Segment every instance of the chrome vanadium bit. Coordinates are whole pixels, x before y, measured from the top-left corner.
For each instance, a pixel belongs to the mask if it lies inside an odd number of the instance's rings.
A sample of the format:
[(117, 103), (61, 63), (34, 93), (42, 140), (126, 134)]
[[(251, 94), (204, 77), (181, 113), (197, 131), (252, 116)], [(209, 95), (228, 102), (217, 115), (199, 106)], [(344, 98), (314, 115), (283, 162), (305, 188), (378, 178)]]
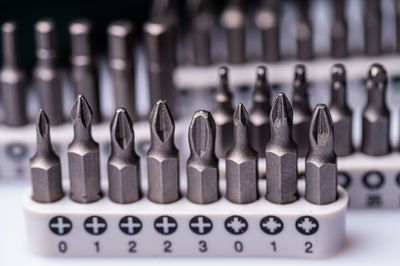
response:
[(202, 204), (206, 204), (214, 202), (218, 200), (219, 196), (218, 181), (219, 177), (218, 166), (218, 160), (215, 154), (215, 140), (216, 132), (215, 123), (211, 113), (207, 111), (200, 110), (195, 112), (189, 127), (189, 138), (190, 156), (187, 162), (187, 175), (188, 181), (187, 198), (194, 203)]
[(348, 30), (347, 23), (345, 17), (345, 0), (336, 0), (332, 1), (334, 13), (333, 16), (333, 22), (331, 28), (331, 53), (332, 57), (338, 58), (342, 58), (348, 56)]
[(269, 119), (270, 105), (270, 95), (269, 91), (270, 89), (269, 84), (267, 80), (267, 69), (263, 66), (259, 66), (256, 70), (257, 77), (256, 78), (256, 82), (253, 94), (253, 105), (250, 111), (250, 139), (252, 146), (257, 152), (259, 157), (265, 157), (265, 149), (266, 145), (270, 138), (270, 123)]
[(271, 138), (266, 147), (266, 169), (267, 191), (266, 197), (268, 201), (278, 204), (286, 204), (297, 200), (298, 196), (297, 189), (297, 148), (292, 136), (293, 115), (293, 111), (289, 101), (284, 93), (279, 93), (276, 98), (272, 106), (270, 114), (271, 132)]
[(323, 104), (318, 104), (315, 108), (310, 126), (309, 135), (310, 150), (306, 158), (305, 172), (306, 186), (305, 197), (307, 201), (319, 205), (329, 204), (337, 200), (337, 172), (336, 155), (334, 151), (334, 132), (332, 120), (327, 106)]
[(344, 66), (341, 64), (336, 64), (332, 67), (331, 74), (331, 102), (329, 107), (332, 119), (335, 132), (339, 133), (334, 135), (335, 142), (334, 140), (335, 153), (339, 156), (345, 156), (350, 154), (353, 152), (352, 137), (352, 112), (349, 107), (347, 103), (347, 95), (346, 91), (347, 89), (346, 72)]
[(99, 157), (99, 145), (93, 140), (91, 132), (91, 126), (93, 114), (89, 105), (83, 95), (78, 95), (71, 112), (71, 116), (74, 130), (74, 136), (73, 140), (68, 147), (68, 157), (70, 181), (71, 199), (76, 202), (81, 203), (88, 203), (96, 201), (100, 199), (102, 195), (100, 188)]
[(362, 118), (362, 152), (369, 155), (375, 156), (379, 156), (387, 154), (390, 152), (390, 141), (389, 137), (390, 131), (390, 113), (386, 104), (386, 91), (388, 79), (386, 71), (381, 64), (373, 64), (369, 70), (369, 72), (366, 86), (368, 93), (368, 97), (367, 104), (363, 111)]
[(61, 181), (62, 180), (60, 159), (53, 150), (50, 138), (50, 129), (49, 120), (44, 110), (40, 109), (39, 113), (36, 120), (37, 150), (34, 156), (30, 160), (30, 164), (32, 180), (32, 200), (43, 203), (49, 203), (54, 202), (63, 197)]
[(135, 150), (133, 125), (127, 110), (124, 108), (117, 108), (110, 126), (111, 132), (111, 154), (108, 161), (109, 198), (113, 201), (119, 203), (131, 203), (139, 200), (141, 196), (140, 183), (140, 159)]
[(313, 31), (311, 23), (309, 17), (309, 0), (299, 0), (295, 2), (297, 2), (298, 16), (298, 20), (296, 32), (297, 50), (297, 59), (302, 60), (311, 60), (313, 57)]
[(160, 100), (156, 103), (151, 112), (150, 119), (150, 125), (151, 143), (150, 148), (147, 154), (148, 178), (148, 196), (151, 201), (164, 204), (174, 202), (180, 198), (179, 187), (179, 153), (174, 143), (175, 122), (165, 101)]
[(216, 154), (218, 158), (225, 158), (227, 151), (232, 147), (233, 139), (233, 121), (232, 116), (234, 112), (232, 105), (232, 95), (229, 89), (228, 74), (228, 68), (225, 66), (223, 66), (218, 69), (218, 73), (220, 82), (215, 98), (216, 103), (216, 107), (213, 112), (213, 116), (215, 120), (216, 126)]
[(226, 182), (227, 186), (226, 193), (226, 198), (233, 203), (242, 204), (250, 203), (256, 201), (258, 198), (258, 189), (257, 185), (258, 177), (257, 153), (251, 146), (249, 138), (250, 137), (249, 130), (249, 117), (245, 107), (241, 104), (239, 104), (233, 115), (234, 121), (234, 140), (232, 149), (227, 153), (226, 160)]

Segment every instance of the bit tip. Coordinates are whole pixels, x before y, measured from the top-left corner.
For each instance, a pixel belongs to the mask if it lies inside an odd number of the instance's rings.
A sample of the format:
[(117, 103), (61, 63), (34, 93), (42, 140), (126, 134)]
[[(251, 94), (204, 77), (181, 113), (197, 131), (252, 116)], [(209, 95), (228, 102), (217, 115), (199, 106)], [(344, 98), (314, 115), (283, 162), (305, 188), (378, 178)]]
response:
[(264, 66), (259, 66), (256, 68), (257, 80), (257, 81), (261, 82), (265, 80), (266, 80), (267, 70), (268, 69)]
[(51, 19), (45, 19), (38, 21), (35, 25), (35, 29), (38, 33), (47, 34), (52, 32), (53, 30), (54, 32), (55, 25), (53, 20)]
[(197, 156), (202, 156), (208, 151), (213, 150), (213, 143), (215, 136), (216, 128), (214, 120), (212, 114), (208, 111), (203, 110), (199, 110), (194, 113), (189, 129), (189, 140), (191, 147), (192, 152), (195, 152)]
[(270, 116), (270, 120), (272, 124), (273, 127), (279, 127), (283, 125), (292, 124), (293, 116), (293, 110), (289, 100), (285, 94), (283, 93), (279, 93), (276, 98), (271, 109)]
[(83, 126), (87, 128), (91, 123), (93, 115), (93, 113), (88, 103), (83, 95), (78, 95), (76, 100), (71, 111), (71, 118), (73, 122), (80, 121)]
[(168, 107), (166, 100), (159, 100), (153, 108), (150, 119), (152, 127), (152, 131), (156, 133), (160, 141), (164, 142), (169, 139), (173, 136), (174, 126), (174, 121), (171, 113)]
[(121, 20), (120, 20), (113, 22), (108, 28), (108, 33), (111, 35), (118, 37), (123, 38), (130, 35), (133, 30), (133, 26), (131, 22), (129, 21)]
[(16, 31), (17, 31), (17, 23), (13, 21), (8, 21), (4, 23), (3, 23), (1, 28), (2, 32), (7, 33), (12, 33)]
[(388, 81), (386, 69), (381, 65), (376, 63), (372, 65), (369, 70), (368, 77), (375, 85), (379, 85), (385, 87), (386, 87), (387, 81)]
[(317, 104), (314, 111), (310, 126), (311, 130), (310, 131), (310, 141), (311, 145), (322, 146), (328, 146), (328, 145), (333, 147), (333, 124), (330, 113), (327, 106), (324, 104)]
[(220, 81), (222, 81), (227, 82), (228, 81), (228, 77), (229, 69), (227, 66), (221, 66), (221, 68), (220, 66), (218, 70), (218, 74)]
[(131, 119), (126, 109), (124, 108), (117, 108), (111, 123), (111, 134), (113, 141), (115, 141), (119, 146), (122, 150), (124, 150), (129, 147), (133, 140), (134, 136), (133, 128), (133, 124)]
[(332, 82), (338, 81), (343, 82), (345, 82), (346, 78), (346, 72), (345, 68), (343, 64), (336, 64), (332, 66), (331, 72), (331, 76)]
[(305, 65), (301, 64), (299, 64), (295, 66), (294, 75), (294, 79), (297, 80), (305, 81), (306, 79), (306, 69)]
[(49, 119), (46, 113), (43, 109), (40, 109), (37, 116), (36, 121), (36, 130), (39, 137), (43, 138), (49, 134)]
[(235, 126), (239, 125), (246, 126), (248, 122), (249, 118), (248, 112), (247, 111), (243, 104), (239, 103), (234, 113), (233, 118)]
[(73, 21), (70, 25), (69, 30), (71, 35), (86, 35), (90, 33), (92, 29), (92, 24), (90, 20), (84, 19), (80, 19)]

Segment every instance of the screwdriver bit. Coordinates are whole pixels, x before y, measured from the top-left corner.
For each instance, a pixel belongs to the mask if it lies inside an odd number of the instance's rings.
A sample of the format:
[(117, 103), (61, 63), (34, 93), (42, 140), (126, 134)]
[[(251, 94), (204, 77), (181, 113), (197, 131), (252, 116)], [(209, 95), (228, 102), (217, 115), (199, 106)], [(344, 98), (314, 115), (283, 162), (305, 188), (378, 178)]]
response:
[(307, 90), (308, 86), (306, 76), (306, 69), (304, 65), (300, 64), (295, 66), (295, 72), (293, 86), (293, 109), (294, 113), (293, 120), (293, 136), (294, 140), (298, 147), (298, 155), (303, 157), (307, 154), (308, 148), (308, 140), (307, 133), (309, 129), (309, 125), (311, 118), (312, 112), (309, 106), (308, 99), (308, 94)]
[(49, 119), (43, 109), (40, 109), (36, 121), (37, 149), (35, 155), (30, 160), (30, 164), (32, 180), (32, 199), (37, 202), (46, 203), (55, 202), (64, 196), (61, 183), (62, 178), (61, 175), (61, 166), (59, 157), (56, 154), (53, 149), (50, 138), (50, 130)]
[(293, 115), (293, 110), (288, 99), (284, 93), (279, 93), (276, 98), (272, 106), (270, 114), (271, 132), (271, 140), (267, 143), (265, 151), (266, 155), (266, 168), (267, 192), (266, 197), (268, 201), (278, 204), (286, 204), (297, 200), (298, 196), (297, 189), (297, 146), (292, 137)]
[(347, 89), (346, 72), (344, 66), (341, 64), (335, 64), (331, 70), (331, 102), (329, 107), (333, 123), (334, 131), (339, 133), (334, 135), (334, 141), (335, 153), (339, 156), (345, 156), (350, 154), (353, 152), (352, 137), (352, 112), (347, 103)]
[(333, 10), (334, 10), (332, 27), (331, 28), (331, 53), (332, 57), (337, 58), (345, 58), (348, 54), (348, 29), (346, 20), (345, 15), (345, 0), (336, 0), (331, 2), (334, 6)]
[(158, 203), (165, 204), (173, 202), (180, 198), (179, 185), (179, 153), (174, 143), (174, 139), (175, 125), (174, 120), (166, 102), (159, 100), (154, 106), (150, 115), (150, 131), (151, 141), (149, 150), (147, 154), (148, 176), (148, 196), (151, 201)]
[(298, 20), (296, 32), (297, 46), (297, 59), (302, 60), (311, 60), (313, 57), (313, 31), (308, 12), (309, 12), (309, 0), (298, 0), (297, 3), (297, 8), (299, 12), (298, 16)]
[(274, 62), (279, 61), (280, 57), (280, 19), (279, 12), (280, 12), (278, 0), (262, 0), (260, 9), (257, 13), (255, 19), (255, 23), (258, 29), (261, 31), (263, 60), (267, 62)]
[(99, 145), (93, 140), (91, 132), (91, 126), (93, 115), (91, 108), (83, 95), (78, 95), (71, 112), (72, 124), (73, 122), (74, 136), (73, 140), (68, 147), (68, 157), (70, 181), (71, 197), (72, 200), (79, 203), (88, 203), (96, 201), (100, 199), (102, 195), (100, 188), (99, 157)]
[(265, 66), (258, 66), (256, 70), (256, 82), (252, 98), (253, 98), (253, 105), (250, 111), (250, 130), (251, 142), (252, 146), (257, 152), (259, 157), (265, 157), (265, 149), (266, 145), (270, 138), (270, 123), (269, 119), (270, 105), (270, 95), (269, 91), (270, 89), (269, 84), (267, 80), (267, 70)]
[(134, 28), (131, 22), (124, 20), (118, 20), (109, 25), (107, 32), (108, 32), (108, 49), (109, 63), (111, 71), (113, 83), (115, 107), (125, 107), (130, 116), (134, 120), (136, 120), (135, 87), (134, 56)]
[(199, 204), (206, 204), (214, 202), (218, 200), (219, 196), (218, 181), (219, 177), (218, 164), (218, 160), (215, 154), (215, 140), (216, 132), (215, 123), (211, 113), (207, 111), (200, 110), (195, 112), (189, 127), (189, 138), (190, 156), (187, 162), (187, 175), (188, 181), (187, 198), (192, 202)]
[(396, 47), (397, 53), (400, 53), (400, 0), (395, 0), (395, 9), (396, 27)]
[(386, 104), (386, 89), (388, 80), (386, 71), (381, 64), (373, 64), (369, 70), (367, 82), (366, 84), (368, 96), (367, 104), (363, 110), (362, 119), (362, 152), (372, 156), (379, 156), (387, 154), (390, 152), (390, 141), (389, 137), (390, 131), (390, 113)]
[(28, 121), (26, 110), (26, 77), (25, 72), (21, 69), (18, 54), (18, 42), (17, 38), (18, 32), (18, 25), (14, 22), (10, 21), (4, 23), (1, 28), (2, 39), (3, 66), (0, 72), (0, 84), (2, 103), (4, 111), (4, 123), (8, 126), (20, 126), (25, 125)]
[(229, 89), (228, 75), (229, 69), (225, 66), (223, 66), (218, 69), (218, 73), (220, 82), (215, 98), (216, 103), (216, 107), (213, 113), (213, 115), (216, 125), (216, 156), (219, 158), (225, 158), (227, 151), (232, 147), (233, 139), (233, 121), (232, 116), (234, 112), (232, 105), (232, 95)]
[(364, 51), (366, 55), (371, 56), (375, 56), (381, 54), (382, 49), (381, 45), (382, 37), (381, 23), (382, 19), (380, 4), (381, 0), (365, 0), (364, 3)]
[(257, 185), (258, 177), (258, 160), (257, 153), (251, 146), (249, 138), (249, 117), (244, 105), (239, 104), (233, 115), (234, 125), (234, 140), (232, 149), (227, 153), (226, 160), (226, 181), (227, 187), (226, 192), (226, 196), (229, 201), (239, 204), (245, 204), (253, 202), (258, 199), (258, 189)]
[(135, 202), (140, 199), (141, 195), (140, 188), (140, 159), (135, 150), (133, 125), (128, 112), (125, 108), (117, 108), (110, 126), (111, 134), (111, 154), (108, 161), (109, 196), (112, 201), (123, 204)]
[(52, 125), (58, 125), (64, 122), (62, 91), (62, 79), (60, 69), (58, 63), (58, 55), (56, 37), (56, 27), (54, 21), (47, 18), (36, 23), (35, 27), (36, 43), (36, 52), (37, 62), (33, 72), (33, 74), (38, 91), (41, 106), (47, 111)]
[(245, 44), (246, 40), (246, 15), (243, 9), (243, 4), (241, 0), (230, 0), (227, 7), (226, 7), (221, 16), (221, 25), (225, 32), (225, 40), (228, 53), (228, 63), (233, 64), (240, 64), (246, 62), (246, 48)]
[(317, 104), (314, 110), (309, 132), (309, 137), (310, 149), (306, 159), (305, 173), (306, 187), (305, 197), (307, 201), (319, 205), (329, 204), (337, 200), (337, 172), (336, 155), (334, 151), (334, 132), (332, 120), (328, 108), (325, 104)]
[(97, 62), (94, 49), (93, 27), (91, 21), (84, 19), (72, 21), (69, 27), (69, 30), (71, 42), (71, 56), (72, 80), (77, 93), (77, 95), (83, 95), (87, 100), (90, 105), (93, 112), (93, 123), (97, 123), (101, 122), (101, 118), (98, 73)]

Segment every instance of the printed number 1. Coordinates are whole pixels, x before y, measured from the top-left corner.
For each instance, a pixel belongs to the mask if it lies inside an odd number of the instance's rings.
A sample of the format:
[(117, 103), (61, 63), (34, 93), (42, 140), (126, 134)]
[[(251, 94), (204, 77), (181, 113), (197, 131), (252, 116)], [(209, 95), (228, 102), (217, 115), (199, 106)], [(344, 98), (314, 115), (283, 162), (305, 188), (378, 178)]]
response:
[(100, 251), (100, 245), (99, 241), (97, 241), (94, 243), (96, 252), (97, 253), (101, 252)]
[(274, 241), (270, 243), (274, 252), (278, 251), (277, 250), (276, 246), (276, 242)]

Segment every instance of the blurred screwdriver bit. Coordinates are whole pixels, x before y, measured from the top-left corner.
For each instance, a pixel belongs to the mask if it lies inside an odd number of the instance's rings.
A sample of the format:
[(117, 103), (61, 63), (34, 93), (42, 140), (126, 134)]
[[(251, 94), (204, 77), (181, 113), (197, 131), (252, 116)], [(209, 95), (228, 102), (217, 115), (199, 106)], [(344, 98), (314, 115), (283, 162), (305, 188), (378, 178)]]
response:
[(298, 196), (297, 189), (297, 148), (292, 136), (293, 116), (293, 111), (289, 101), (284, 93), (279, 93), (276, 98), (272, 106), (270, 114), (271, 132), (271, 140), (267, 143), (265, 151), (266, 155), (266, 169), (267, 191), (266, 197), (268, 201), (278, 204), (286, 204), (297, 200)]
[(41, 107), (47, 111), (52, 125), (58, 125), (64, 123), (62, 88), (62, 78), (60, 69), (58, 63), (58, 57), (56, 35), (56, 27), (54, 21), (47, 18), (36, 23), (35, 27), (36, 43), (36, 52), (37, 62), (33, 72), (33, 74), (38, 91)]
[(132, 22), (125, 20), (118, 20), (109, 25), (107, 30), (108, 36), (108, 49), (109, 63), (111, 71), (113, 83), (115, 107), (125, 107), (130, 116), (134, 120), (136, 120), (135, 74), (134, 67), (134, 28)]
[(218, 160), (215, 155), (215, 140), (216, 132), (215, 123), (211, 113), (207, 111), (200, 110), (195, 112), (189, 127), (189, 138), (190, 156), (187, 162), (187, 173), (188, 181), (187, 198), (192, 202), (199, 204), (206, 204), (214, 202), (218, 200), (219, 196), (218, 181), (219, 177), (218, 166)]
[(345, 0), (336, 0), (332, 1), (334, 13), (333, 16), (333, 21), (331, 29), (331, 53), (332, 57), (337, 58), (345, 58), (348, 54), (348, 29), (346, 20), (345, 15)]
[(390, 141), (389, 137), (390, 131), (390, 113), (386, 104), (386, 89), (388, 80), (386, 71), (381, 64), (374, 64), (370, 67), (366, 84), (368, 95), (368, 99), (362, 115), (362, 152), (372, 156), (379, 156), (387, 154), (390, 152)]
[(74, 136), (73, 140), (68, 147), (68, 157), (70, 181), (71, 197), (72, 200), (79, 203), (88, 203), (96, 201), (100, 199), (102, 195), (100, 188), (99, 157), (99, 145), (93, 140), (91, 132), (91, 126), (93, 115), (91, 108), (83, 95), (78, 95), (78, 96), (71, 111), (71, 115), (74, 131)]
[(259, 157), (265, 157), (265, 149), (266, 145), (270, 138), (270, 123), (269, 119), (270, 105), (270, 95), (269, 91), (270, 89), (269, 84), (267, 80), (267, 70), (265, 66), (258, 66), (256, 70), (256, 82), (252, 98), (253, 98), (253, 105), (250, 111), (250, 138), (252, 146), (257, 152)]
[(293, 85), (293, 109), (294, 113), (293, 120), (293, 136), (294, 140), (298, 147), (298, 155), (303, 157), (307, 154), (308, 148), (308, 135), (309, 125), (311, 118), (312, 113), (308, 103), (309, 99), (307, 90), (308, 86), (306, 75), (306, 69), (304, 65), (300, 64), (295, 66), (295, 73)]
[(396, 47), (397, 53), (400, 53), (400, 0), (395, 0), (395, 9), (396, 27)]
[(331, 102), (329, 107), (333, 123), (334, 131), (338, 133), (334, 135), (334, 141), (335, 153), (339, 156), (345, 156), (350, 154), (353, 152), (352, 137), (352, 112), (347, 103), (347, 89), (346, 72), (344, 66), (341, 64), (335, 64), (331, 70)]
[(246, 39), (246, 15), (243, 9), (243, 4), (241, 0), (230, 0), (227, 6), (223, 12), (221, 16), (221, 26), (225, 32), (225, 40), (228, 53), (227, 58), (228, 63), (233, 64), (240, 64), (246, 62), (246, 45), (245, 47)]
[(97, 123), (101, 122), (100, 100), (99, 95), (99, 83), (97, 63), (94, 48), (93, 26), (90, 20), (83, 19), (72, 21), (69, 27), (69, 30), (71, 42), (71, 56), (72, 78), (73, 84), (76, 90), (76, 95), (83, 95), (87, 100), (90, 105), (93, 112), (93, 123)]
[(127, 110), (124, 108), (117, 108), (110, 126), (111, 132), (111, 154), (108, 161), (109, 196), (112, 201), (123, 204), (135, 202), (140, 199), (141, 195), (140, 186), (140, 159), (135, 150), (133, 125)]
[(296, 32), (297, 48), (297, 60), (309, 60), (313, 59), (313, 31), (311, 23), (309, 17), (309, 0), (299, 0), (295, 2), (297, 2), (298, 16), (298, 20)]
[(280, 15), (279, 0), (262, 0), (260, 8), (256, 15), (255, 19), (255, 23), (258, 29), (261, 31), (263, 60), (267, 62), (274, 62), (279, 61), (280, 57)]
[(307, 201), (319, 205), (329, 204), (337, 200), (337, 172), (336, 155), (334, 151), (334, 132), (332, 120), (327, 106), (323, 104), (317, 104), (315, 108), (310, 126), (309, 135), (310, 150), (306, 158), (305, 174), (306, 184), (306, 188), (305, 197)]
[(226, 192), (226, 196), (229, 201), (239, 204), (245, 204), (253, 202), (258, 199), (258, 187), (257, 183), (258, 179), (258, 160), (257, 153), (251, 146), (249, 136), (249, 117), (247, 111), (243, 105), (239, 104), (233, 115), (234, 125), (234, 140), (232, 149), (227, 153), (226, 160), (226, 181), (227, 187)]
[(26, 110), (26, 77), (25, 72), (21, 69), (18, 54), (18, 25), (14, 22), (10, 21), (2, 24), (1, 30), (2, 36), (2, 44), (3, 66), (0, 72), (0, 80), (1, 98), (4, 111), (4, 123), (8, 126), (20, 126), (25, 125), (28, 121)]
[(225, 66), (223, 66), (218, 69), (218, 73), (220, 82), (215, 98), (216, 103), (216, 107), (213, 112), (213, 116), (216, 124), (216, 156), (219, 158), (225, 158), (227, 151), (232, 147), (233, 139), (233, 121), (232, 116), (234, 112), (232, 105), (232, 95), (229, 89), (228, 73), (229, 69)]
[(37, 149), (35, 155), (30, 160), (30, 164), (32, 180), (32, 199), (37, 202), (46, 203), (54, 202), (63, 197), (61, 181), (62, 180), (60, 159), (53, 150), (50, 138), (50, 129), (49, 120), (44, 110), (40, 108), (36, 121)]
[(150, 120), (150, 127), (151, 141), (150, 148), (147, 154), (148, 176), (148, 196), (151, 201), (158, 203), (165, 204), (173, 202), (180, 198), (179, 185), (179, 153), (174, 143), (175, 122), (165, 101), (159, 100), (151, 111)]
[(381, 44), (382, 38), (382, 34), (381, 25), (382, 17), (380, 5), (381, 1), (379, 0), (365, 0), (364, 3), (364, 51), (366, 55), (371, 56), (376, 56), (381, 54), (382, 50)]

